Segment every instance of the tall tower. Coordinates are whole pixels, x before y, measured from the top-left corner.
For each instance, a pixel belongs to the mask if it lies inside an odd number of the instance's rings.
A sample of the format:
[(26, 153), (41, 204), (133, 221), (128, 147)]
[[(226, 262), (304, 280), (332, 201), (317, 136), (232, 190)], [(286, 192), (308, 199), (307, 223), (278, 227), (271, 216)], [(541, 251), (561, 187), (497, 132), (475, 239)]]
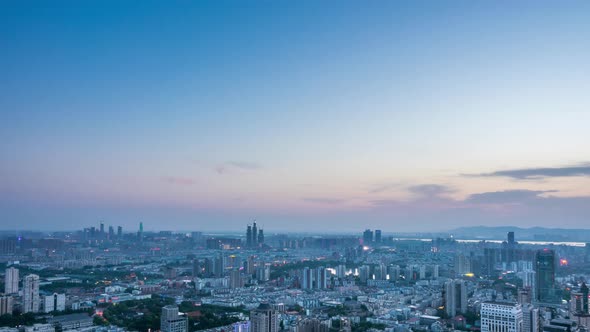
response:
[(246, 246), (247, 248), (251, 248), (252, 246), (252, 227), (251, 225), (247, 225), (246, 238)]
[(120, 240), (122, 237), (123, 231), (122, 226), (118, 226), (117, 229), (117, 236)]
[(313, 269), (308, 268), (310, 267), (305, 267), (303, 270), (302, 275), (302, 279), (301, 288), (304, 289), (312, 289), (313, 285)]
[(143, 242), (143, 222), (140, 222), (139, 225), (138, 237), (140, 242)]
[(544, 249), (536, 252), (535, 259), (535, 266), (534, 266), (536, 274), (535, 293), (535, 301), (547, 303), (555, 300), (554, 292), (555, 288), (555, 264), (556, 264), (554, 251), (549, 249)]
[(31, 312), (35, 313), (39, 311), (40, 300), (39, 299), (39, 275), (31, 274), (26, 276), (24, 280), (23, 295), (23, 312), (26, 313)]
[(260, 245), (264, 244), (264, 234), (263, 229), (260, 229), (258, 235), (258, 239), (257, 243)]
[(250, 320), (251, 324), (249, 332), (275, 332), (279, 331), (279, 316), (277, 312), (271, 308), (269, 304), (261, 303), (258, 308), (250, 312)]
[(258, 230), (256, 222), (254, 220), (252, 228), (252, 235), (253, 233), (252, 240), (252, 246), (254, 247), (258, 247), (257, 238)]
[(19, 279), (19, 270), (13, 267), (11, 267), (6, 269), (5, 276), (5, 289), (4, 293), (7, 294), (18, 293)]
[(105, 228), (104, 223), (102, 220), (100, 223), (100, 233), (101, 237), (104, 237), (105, 233)]

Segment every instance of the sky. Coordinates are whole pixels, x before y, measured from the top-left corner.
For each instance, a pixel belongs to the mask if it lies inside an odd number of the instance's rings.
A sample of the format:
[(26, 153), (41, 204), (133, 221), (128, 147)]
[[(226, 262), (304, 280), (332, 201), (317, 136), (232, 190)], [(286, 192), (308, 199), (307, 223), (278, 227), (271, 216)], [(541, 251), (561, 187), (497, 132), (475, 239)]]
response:
[(590, 214), (590, 1), (101, 1), (3, 1), (0, 5), (0, 229), (72, 230), (104, 223), (135, 232), (141, 220), (147, 230), (241, 230), (255, 219), (268, 232), (358, 232), (373, 227), (387, 232), (440, 231), (463, 226), (498, 225), (587, 228)]

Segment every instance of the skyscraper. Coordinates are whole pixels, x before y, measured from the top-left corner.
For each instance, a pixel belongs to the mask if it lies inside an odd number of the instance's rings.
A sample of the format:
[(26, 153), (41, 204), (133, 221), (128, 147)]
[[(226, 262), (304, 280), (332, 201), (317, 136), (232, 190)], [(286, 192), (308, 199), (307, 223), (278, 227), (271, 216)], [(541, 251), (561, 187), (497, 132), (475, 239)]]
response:
[(467, 290), (465, 282), (462, 280), (453, 280), (445, 283), (445, 311), (449, 316), (453, 317), (460, 313), (465, 313), (467, 309)]
[(313, 285), (313, 270), (308, 267), (305, 267), (302, 272), (302, 279), (301, 288), (304, 289), (312, 289)]
[(122, 226), (118, 226), (117, 229), (117, 236), (120, 240), (122, 238), (123, 232)]
[(380, 230), (375, 230), (375, 242), (377, 243), (381, 243), (382, 241), (382, 231)]
[(258, 308), (250, 312), (250, 332), (277, 332), (279, 329), (279, 316), (277, 312), (271, 308), (269, 304), (265, 303), (261, 303)]
[(113, 226), (109, 226), (108, 231), (109, 229), (108, 235), (108, 239), (110, 240), (114, 240), (115, 235)]
[(363, 233), (363, 245), (370, 245), (373, 241), (373, 233), (370, 229), (366, 229)]
[(31, 274), (26, 276), (24, 280), (23, 295), (23, 313), (33, 312), (34, 313), (38, 312), (40, 303), (39, 300), (39, 275)]
[(481, 332), (523, 332), (523, 314), (521, 306), (518, 304), (491, 302), (483, 302), (481, 308)]
[(263, 229), (260, 229), (258, 233), (258, 238), (257, 242), (259, 246), (264, 244), (264, 233)]
[(18, 293), (19, 287), (19, 270), (13, 267), (11, 267), (6, 269), (5, 274), (5, 289), (4, 293), (7, 294)]
[(105, 229), (104, 222), (100, 222), (100, 233), (101, 237), (104, 237), (105, 233)]
[(544, 249), (536, 251), (535, 260), (535, 271), (536, 275), (535, 290), (535, 300), (539, 302), (546, 303), (553, 302), (555, 299), (555, 265), (556, 263), (554, 250)]
[(252, 247), (258, 247), (257, 240), (258, 229), (255, 221), (254, 220), (252, 227)]
[(251, 248), (252, 246), (252, 227), (251, 225), (247, 225), (246, 238), (246, 246), (247, 248)]
[(161, 327), (160, 325), (161, 332), (188, 332), (188, 320), (186, 316), (178, 311), (180, 309), (176, 306), (169, 305), (162, 307), (161, 320)]

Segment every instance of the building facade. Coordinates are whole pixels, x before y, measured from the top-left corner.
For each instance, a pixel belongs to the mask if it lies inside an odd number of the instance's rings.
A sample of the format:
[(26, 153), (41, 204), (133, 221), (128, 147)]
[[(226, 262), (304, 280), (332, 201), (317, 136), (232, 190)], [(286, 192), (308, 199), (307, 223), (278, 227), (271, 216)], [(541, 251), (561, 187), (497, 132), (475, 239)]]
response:
[(162, 308), (161, 319), (161, 326), (160, 328), (162, 332), (188, 332), (188, 320), (186, 315), (179, 313), (177, 306), (168, 305)]
[(5, 274), (5, 289), (4, 293), (7, 294), (11, 294), (18, 293), (19, 289), (19, 270), (13, 267), (11, 267), (6, 269)]
[(250, 332), (277, 332), (279, 329), (279, 316), (277, 312), (271, 308), (270, 304), (261, 303), (258, 308), (250, 312)]
[(451, 317), (453, 317), (460, 313), (465, 313), (467, 310), (467, 288), (465, 282), (462, 280), (453, 280), (445, 283), (445, 310), (447, 314)]
[(26, 276), (24, 280), (23, 289), (23, 313), (33, 312), (34, 313), (39, 312), (40, 301), (39, 294), (39, 276), (34, 274)]
[(5, 315), (7, 314), (12, 315), (13, 311), (13, 297), (11, 296), (1, 296), (0, 299), (0, 316)]
[(484, 302), (481, 307), (481, 332), (523, 332), (523, 312), (521, 306), (515, 303)]

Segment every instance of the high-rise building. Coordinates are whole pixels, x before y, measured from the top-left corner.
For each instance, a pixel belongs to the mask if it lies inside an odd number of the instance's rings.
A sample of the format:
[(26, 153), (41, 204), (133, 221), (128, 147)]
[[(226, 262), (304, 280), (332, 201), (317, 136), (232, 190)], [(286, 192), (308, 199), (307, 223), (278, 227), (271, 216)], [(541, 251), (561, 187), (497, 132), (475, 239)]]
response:
[(8, 314), (8, 315), (12, 315), (13, 311), (13, 297), (11, 296), (0, 296), (0, 316)]
[(117, 236), (120, 240), (121, 239), (123, 235), (123, 231), (122, 226), (118, 226), (117, 229)]
[(556, 263), (554, 250), (544, 249), (536, 252), (535, 259), (535, 271), (536, 275), (535, 288), (535, 300), (542, 303), (549, 303), (555, 301), (555, 265)]
[(259, 266), (258, 266), (256, 270), (256, 278), (258, 281), (265, 282), (269, 280), (270, 280), (270, 265), (268, 264), (263, 264)]
[(115, 236), (115, 234), (113, 226), (109, 226), (108, 231), (109, 229), (108, 234), (108, 239), (110, 240), (114, 240)]
[(313, 269), (308, 268), (310, 267), (305, 267), (303, 270), (302, 275), (302, 279), (301, 288), (304, 289), (312, 289), (313, 285)]
[(515, 239), (515, 233), (511, 231), (507, 233), (507, 243), (512, 246), (516, 244)]
[(589, 301), (589, 289), (586, 284), (587, 283), (582, 283), (580, 290), (580, 291), (582, 294), (582, 312), (586, 314), (590, 314)]
[(248, 321), (244, 322), (234, 323), (233, 326), (233, 332), (249, 332), (250, 330), (250, 322)]
[(0, 239), (0, 255), (9, 255), (14, 254), (16, 253), (17, 239), (18, 238), (6, 238), (4, 239)]
[(257, 241), (258, 245), (263, 245), (264, 243), (264, 234), (263, 229), (260, 229), (258, 232), (258, 239)]
[(368, 229), (366, 229), (363, 233), (363, 244), (366, 245), (370, 245), (373, 241), (373, 234), (372, 230)]
[(481, 332), (523, 332), (523, 313), (520, 304), (492, 302), (484, 302), (482, 304), (480, 313), (481, 317)]
[(39, 294), (39, 276), (34, 274), (30, 274), (24, 278), (23, 289), (23, 313), (33, 312), (34, 313), (38, 312), (40, 303)]
[[(388, 266), (388, 271), (389, 279), (395, 281), (399, 279), (401, 272), (399, 265), (392, 265)], [(437, 269), (437, 275), (438, 273), (438, 267)]]
[(439, 265), (433, 265), (433, 269), (432, 278), (434, 279), (438, 279), (439, 277)]
[(242, 280), (241, 276), (240, 271), (239, 269), (234, 269), (230, 271), (229, 287), (232, 289), (241, 288), (242, 286)]
[(327, 289), (328, 287), (328, 278), (329, 280), (328, 271), (323, 267), (318, 267), (316, 270), (316, 287), (319, 289)]
[(256, 222), (254, 220), (252, 227), (252, 247), (258, 247), (257, 238), (258, 230)]
[(19, 287), (19, 270), (13, 267), (11, 267), (6, 269), (5, 274), (5, 289), (4, 293), (9, 294), (18, 293)]
[(377, 243), (381, 243), (382, 241), (382, 231), (380, 230), (375, 230), (375, 242)]
[(104, 222), (100, 222), (100, 233), (101, 237), (104, 237), (105, 233), (105, 227)]
[(588, 302), (589, 290), (585, 283), (583, 283), (580, 288), (579, 292), (571, 292), (570, 308), (570, 312), (576, 314), (589, 314), (588, 307)]
[(462, 280), (453, 280), (445, 283), (445, 311), (449, 316), (454, 317), (460, 313), (465, 313), (467, 309), (467, 290), (465, 282)]
[(141, 222), (139, 223), (138, 240), (141, 242), (143, 242), (143, 231), (144, 231), (143, 227), (143, 223)]
[(539, 309), (530, 304), (523, 304), (522, 307), (523, 321), (523, 325), (522, 332), (540, 332)]
[(277, 311), (273, 310), (269, 304), (265, 303), (261, 303), (258, 308), (250, 312), (250, 332), (279, 332), (279, 316)]
[(251, 225), (247, 225), (246, 238), (246, 246), (247, 248), (251, 248), (252, 246), (252, 227)]
[(43, 310), (46, 314), (47, 313), (55, 311), (63, 311), (65, 310), (66, 298), (65, 294), (60, 294), (54, 293), (54, 294), (46, 296), (44, 296), (43, 301)]
[(366, 283), (367, 281), (370, 277), (370, 268), (368, 265), (364, 265), (360, 267), (359, 268), (359, 276), (361, 283)]
[(186, 315), (179, 312), (179, 307), (171, 305), (167, 305), (162, 308), (161, 319), (161, 323), (160, 328), (161, 332), (188, 332), (188, 320)]
[(457, 275), (463, 275), (472, 272), (471, 262), (470, 257), (460, 253), (458, 253), (455, 257), (454, 261), (455, 273)]

